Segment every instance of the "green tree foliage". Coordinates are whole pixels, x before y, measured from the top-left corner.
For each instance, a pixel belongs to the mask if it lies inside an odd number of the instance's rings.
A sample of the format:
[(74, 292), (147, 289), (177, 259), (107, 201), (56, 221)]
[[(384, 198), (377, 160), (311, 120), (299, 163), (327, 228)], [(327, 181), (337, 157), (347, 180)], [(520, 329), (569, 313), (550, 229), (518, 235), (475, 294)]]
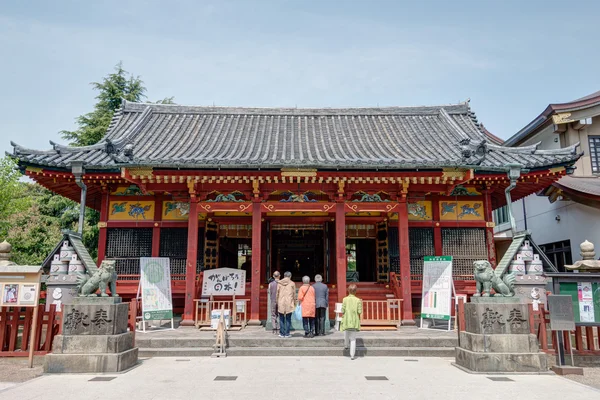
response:
[[(78, 226), (79, 204), (73, 201), (53, 193), (37, 184), (20, 182), (22, 195), (29, 200), (28, 207), (13, 213), (6, 219), (10, 227), (4, 237), (13, 247), (12, 260), (18, 264), (28, 264), (33, 265), (40, 264), (50, 253), (62, 237), (62, 230), (66, 229), (76, 231)], [(97, 255), (98, 228), (99, 214), (96, 210), (87, 209), (86, 214), (83, 239), (85, 244), (94, 259)]]
[(29, 207), (30, 201), (24, 195), (24, 188), (23, 183), (19, 181), (21, 175), (15, 162), (9, 157), (0, 158), (0, 238), (6, 237), (10, 224), (8, 221), (9, 217), (15, 213), (25, 210)]
[(142, 101), (145, 97), (146, 88), (139, 76), (134, 76), (125, 71), (121, 62), (115, 66), (115, 71), (103, 78), (101, 82), (96, 82), (90, 83), (99, 94), (95, 97), (98, 101), (94, 107), (94, 111), (80, 116), (76, 119), (78, 127), (75, 131), (61, 131), (62, 137), (72, 141), (71, 144), (77, 146), (83, 146), (95, 144), (103, 138), (108, 128), (114, 112), (119, 109), (123, 98), (129, 101), (137, 102)]

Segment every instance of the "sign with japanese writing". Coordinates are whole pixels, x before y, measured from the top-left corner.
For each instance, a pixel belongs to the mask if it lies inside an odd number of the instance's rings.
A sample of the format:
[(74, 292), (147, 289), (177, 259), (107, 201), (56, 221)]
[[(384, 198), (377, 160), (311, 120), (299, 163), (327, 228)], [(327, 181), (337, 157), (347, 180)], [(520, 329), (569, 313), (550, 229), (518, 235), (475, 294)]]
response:
[(552, 331), (568, 331), (575, 330), (575, 322), (573, 308), (573, 301), (571, 295), (548, 295), (548, 304), (550, 315), (550, 326)]
[(29, 307), (34, 307), (38, 305), (39, 301), (41, 275), (42, 271), (41, 266), (2, 266), (0, 269), (0, 306)]
[(592, 282), (578, 282), (578, 298), (579, 302), (580, 322), (595, 322), (595, 318)]
[(143, 320), (164, 320), (173, 319), (171, 286), (170, 265), (170, 258), (156, 257), (142, 257), (140, 260), (140, 277)]
[(452, 280), (452, 256), (426, 256), (424, 258), (421, 318), (440, 319), (449, 321), (451, 317), (451, 299), (453, 287)]
[(225, 268), (218, 268), (220, 269), (205, 270), (203, 273), (202, 296), (219, 295), (227, 296), (225, 295), (245, 295), (246, 271), (241, 269)]

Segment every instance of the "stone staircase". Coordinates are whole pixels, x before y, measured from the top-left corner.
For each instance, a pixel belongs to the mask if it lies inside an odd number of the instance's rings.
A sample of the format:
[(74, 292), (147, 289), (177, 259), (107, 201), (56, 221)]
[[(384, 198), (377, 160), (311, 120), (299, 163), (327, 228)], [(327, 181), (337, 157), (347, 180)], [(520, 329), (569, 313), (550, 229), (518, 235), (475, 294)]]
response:
[[(293, 338), (284, 339), (260, 329), (256, 335), (249, 336), (239, 332), (231, 332), (228, 337), (227, 356), (258, 356), (262, 357), (275, 356), (342, 356), (348, 354), (343, 349), (343, 332), (334, 332), (322, 337), (317, 337), (309, 339), (303, 337), (303, 332), (293, 332)], [(358, 356), (415, 357), (454, 357), (457, 338), (455, 333), (425, 331), (421, 331), (414, 328), (402, 328), (411, 333), (403, 335), (401, 331), (395, 332), (360, 332), (357, 341), (357, 352)], [(195, 331), (197, 337), (192, 337), (188, 334), (184, 337), (159, 337), (160, 333), (138, 334), (136, 338), (136, 344), (139, 348), (139, 357), (198, 357), (209, 356), (214, 352), (213, 347), (215, 340), (212, 333), (203, 331), (201, 336)]]

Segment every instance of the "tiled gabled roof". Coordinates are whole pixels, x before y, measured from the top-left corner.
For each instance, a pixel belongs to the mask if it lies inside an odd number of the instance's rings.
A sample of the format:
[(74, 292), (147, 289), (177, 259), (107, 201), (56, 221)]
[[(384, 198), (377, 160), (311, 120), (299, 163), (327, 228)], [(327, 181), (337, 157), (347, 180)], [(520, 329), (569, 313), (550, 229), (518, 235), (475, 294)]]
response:
[(322, 109), (254, 108), (210, 107), (133, 103), (124, 101), (122, 107), (115, 115), (105, 138), (99, 144), (83, 147), (71, 147), (52, 144), (54, 148), (48, 151), (29, 150), (13, 143), (15, 156), (23, 163), (68, 169), (73, 161), (84, 161), (87, 169), (116, 169), (123, 166), (149, 166), (171, 168), (276, 168), (293, 167), (331, 169), (403, 169), (471, 166), (481, 170), (497, 170), (508, 164), (519, 164), (526, 168), (541, 168), (574, 162), (579, 156), (574, 147), (551, 151), (539, 151), (536, 146), (517, 148), (506, 148), (493, 143), (486, 137), (467, 103), (446, 106)]

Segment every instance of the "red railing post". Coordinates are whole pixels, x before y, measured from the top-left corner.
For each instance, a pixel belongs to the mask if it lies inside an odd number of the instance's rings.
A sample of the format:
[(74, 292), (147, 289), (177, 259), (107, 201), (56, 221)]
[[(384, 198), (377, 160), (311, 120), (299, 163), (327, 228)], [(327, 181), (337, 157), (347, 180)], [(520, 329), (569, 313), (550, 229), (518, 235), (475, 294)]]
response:
[(582, 352), (584, 351), (583, 340), (583, 335), (582, 328), (581, 326), (577, 326), (575, 332), (575, 348), (578, 352)]
[(595, 351), (595, 340), (594, 336), (593, 327), (589, 326), (587, 327), (586, 328), (586, 336), (587, 346), (587, 350), (591, 352)]
[(548, 343), (548, 339), (546, 315), (545, 307), (540, 304), (539, 309), (537, 314), (539, 318), (538, 336), (538, 340), (540, 344), (542, 351), (549, 351)]

